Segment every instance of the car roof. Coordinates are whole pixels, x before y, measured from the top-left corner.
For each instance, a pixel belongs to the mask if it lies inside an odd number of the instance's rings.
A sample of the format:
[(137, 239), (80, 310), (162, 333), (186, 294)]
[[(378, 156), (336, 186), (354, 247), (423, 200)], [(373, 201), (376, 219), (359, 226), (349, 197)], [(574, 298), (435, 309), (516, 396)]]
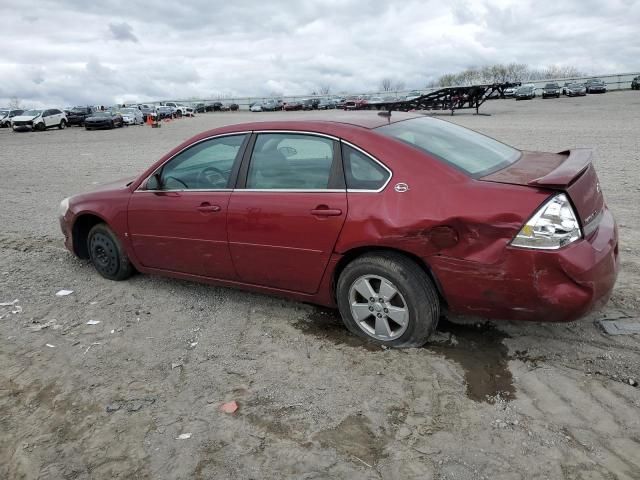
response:
[(313, 120), (304, 120), (298, 119), (266, 121), (232, 124), (203, 132), (185, 141), (179, 148), (183, 148), (194, 142), (217, 135), (231, 134), (239, 132), (270, 130), (312, 132), (339, 137), (355, 134), (359, 131), (372, 129), (393, 123), (425, 116), (426, 115), (416, 113), (392, 112), (391, 116), (380, 115), (376, 112), (347, 112), (337, 111), (315, 116)]

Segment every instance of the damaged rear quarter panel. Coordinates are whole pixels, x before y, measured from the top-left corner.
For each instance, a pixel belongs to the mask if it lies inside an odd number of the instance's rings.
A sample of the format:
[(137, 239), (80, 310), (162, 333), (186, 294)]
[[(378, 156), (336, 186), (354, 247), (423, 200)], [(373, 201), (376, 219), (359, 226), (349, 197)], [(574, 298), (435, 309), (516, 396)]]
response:
[[(388, 248), (407, 252), (420, 258), (429, 266), (442, 288), (446, 301), (453, 310), (470, 311), (465, 307), (473, 302), (478, 310), (492, 310), (501, 305), (530, 304), (522, 301), (522, 297), (534, 298), (531, 294), (535, 275), (544, 275), (545, 269), (531, 263), (527, 265), (510, 264), (506, 255), (509, 243), (539, 206), (550, 196), (549, 190), (475, 180), (412, 150), (412, 154), (403, 156), (397, 152), (390, 151), (388, 157), (378, 157), (393, 170), (393, 177), (383, 192), (375, 193), (353, 192), (348, 193), (348, 217), (336, 247), (337, 254), (346, 254), (350, 249), (366, 247)], [(396, 193), (394, 185), (401, 182), (409, 184), (409, 191)], [(514, 317), (509, 307), (509, 316)]]

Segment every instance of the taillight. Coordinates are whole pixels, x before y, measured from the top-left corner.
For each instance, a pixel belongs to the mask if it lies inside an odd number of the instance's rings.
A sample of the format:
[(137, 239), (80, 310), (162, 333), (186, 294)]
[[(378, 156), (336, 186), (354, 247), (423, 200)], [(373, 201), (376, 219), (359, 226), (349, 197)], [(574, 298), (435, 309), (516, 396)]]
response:
[(512, 246), (537, 249), (559, 249), (583, 237), (577, 217), (566, 195), (562, 193), (556, 195), (547, 201), (525, 224), (521, 230), (511, 242)]

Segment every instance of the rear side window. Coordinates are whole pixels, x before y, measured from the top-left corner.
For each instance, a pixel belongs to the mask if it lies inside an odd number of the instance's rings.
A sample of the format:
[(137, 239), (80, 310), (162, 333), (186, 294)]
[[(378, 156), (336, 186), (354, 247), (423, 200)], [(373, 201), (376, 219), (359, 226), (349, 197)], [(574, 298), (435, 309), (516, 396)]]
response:
[(265, 133), (257, 136), (250, 163), (246, 185), (246, 189), (300, 189), (321, 190), (328, 189), (332, 173), (333, 159), (333, 140), (313, 135), (280, 133)]
[(342, 153), (345, 171), (345, 177), (348, 190), (372, 190), (376, 191), (382, 188), (390, 177), (390, 173), (381, 165), (363, 153), (343, 143), (342, 148)]
[(516, 149), (469, 129), (445, 121), (427, 117), (421, 117), (394, 123), (377, 128), (377, 131), (411, 145), (459, 169), (473, 177), (480, 177), (501, 169), (517, 161), (520, 157), (520, 152)]

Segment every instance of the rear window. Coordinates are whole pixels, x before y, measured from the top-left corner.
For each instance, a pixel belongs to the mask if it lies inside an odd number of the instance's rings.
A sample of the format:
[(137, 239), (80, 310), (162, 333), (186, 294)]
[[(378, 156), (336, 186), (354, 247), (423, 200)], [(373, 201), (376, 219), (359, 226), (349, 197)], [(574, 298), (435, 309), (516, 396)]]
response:
[(459, 169), (473, 177), (480, 177), (501, 169), (515, 162), (520, 156), (520, 151), (484, 135), (449, 122), (427, 117), (421, 117), (394, 123), (376, 128), (379, 132), (413, 146)]

